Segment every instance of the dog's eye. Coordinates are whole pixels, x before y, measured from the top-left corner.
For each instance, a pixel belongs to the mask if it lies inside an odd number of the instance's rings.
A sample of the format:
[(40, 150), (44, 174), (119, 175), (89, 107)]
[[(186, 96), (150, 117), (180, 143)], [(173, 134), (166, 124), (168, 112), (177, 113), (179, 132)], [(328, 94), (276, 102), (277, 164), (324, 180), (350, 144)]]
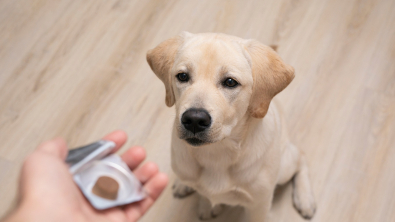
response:
[(188, 74), (184, 73), (180, 73), (176, 75), (177, 79), (181, 82), (186, 82), (190, 79), (189, 78)]
[(235, 80), (231, 78), (227, 78), (223, 83), (224, 86), (232, 88), (237, 86), (239, 83)]

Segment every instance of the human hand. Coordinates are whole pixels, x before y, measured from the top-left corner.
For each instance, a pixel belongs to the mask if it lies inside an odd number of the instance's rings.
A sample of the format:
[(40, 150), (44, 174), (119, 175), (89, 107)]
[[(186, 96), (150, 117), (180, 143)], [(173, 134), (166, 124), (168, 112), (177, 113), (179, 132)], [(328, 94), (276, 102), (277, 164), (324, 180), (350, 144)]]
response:
[[(154, 163), (146, 163), (141, 166), (139, 166), (146, 156), (144, 149), (140, 147), (133, 147), (126, 151), (121, 157), (124, 162), (128, 165), (135, 175), (142, 183), (148, 195), (144, 200), (134, 203), (101, 211), (95, 210), (85, 198), (73, 180), (72, 176), (69, 172), (69, 168), (65, 162), (68, 151), (66, 144), (63, 139), (56, 139), (41, 144), (25, 161), (21, 171), (19, 189), (21, 200), (19, 206), (4, 222), (19, 221), (85, 221), (137, 221), (152, 205), (167, 185), (168, 179), (166, 175), (158, 171), (158, 166)], [(117, 147), (111, 152), (115, 152), (126, 142), (127, 136), (123, 131), (115, 131), (102, 139), (114, 141)]]

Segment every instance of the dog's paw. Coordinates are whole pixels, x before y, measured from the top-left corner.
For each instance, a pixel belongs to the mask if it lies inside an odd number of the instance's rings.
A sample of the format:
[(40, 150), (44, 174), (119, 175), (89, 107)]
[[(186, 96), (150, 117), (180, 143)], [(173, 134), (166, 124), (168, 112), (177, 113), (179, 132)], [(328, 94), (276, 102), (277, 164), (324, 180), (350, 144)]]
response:
[(195, 192), (195, 190), (189, 187), (184, 185), (177, 180), (176, 180), (172, 188), (173, 192), (173, 196), (177, 198), (182, 198), (186, 197)]
[(211, 208), (212, 207), (208, 208), (204, 207), (199, 207), (199, 219), (202, 220), (208, 220), (216, 218), (216, 217), (222, 213), (223, 209), (223, 205), (216, 205), (215, 207)]
[(293, 202), (294, 206), (299, 213), (300, 213), (300, 215), (306, 219), (311, 219), (314, 215), (316, 211), (316, 204), (314, 198), (314, 196), (307, 194), (301, 195), (301, 193), (297, 192), (293, 192)]

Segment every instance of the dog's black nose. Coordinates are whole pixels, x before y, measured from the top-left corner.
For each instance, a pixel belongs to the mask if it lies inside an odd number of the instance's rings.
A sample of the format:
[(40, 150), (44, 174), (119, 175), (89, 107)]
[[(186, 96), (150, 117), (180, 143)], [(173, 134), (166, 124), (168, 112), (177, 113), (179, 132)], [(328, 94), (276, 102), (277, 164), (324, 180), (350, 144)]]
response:
[(197, 133), (202, 131), (208, 128), (211, 124), (211, 118), (209, 114), (206, 110), (202, 109), (196, 109), (192, 108), (184, 112), (181, 118), (181, 121), (185, 128), (190, 131), (194, 133)]

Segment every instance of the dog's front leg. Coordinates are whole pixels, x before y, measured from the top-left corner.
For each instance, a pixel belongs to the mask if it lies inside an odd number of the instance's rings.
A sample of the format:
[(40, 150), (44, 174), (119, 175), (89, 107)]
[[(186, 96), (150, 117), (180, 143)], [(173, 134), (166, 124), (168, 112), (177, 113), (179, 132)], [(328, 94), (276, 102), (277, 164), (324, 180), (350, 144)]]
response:
[(201, 195), (200, 195), (198, 208), (199, 218), (201, 220), (208, 220), (214, 218), (215, 218), (220, 214), (222, 213), (223, 209), (223, 205), (219, 204), (212, 206), (211, 202), (205, 197)]
[(191, 194), (195, 192), (196, 191), (192, 188), (185, 185), (177, 178), (174, 183), (172, 188), (173, 190), (173, 196), (177, 198), (183, 198), (190, 195)]

